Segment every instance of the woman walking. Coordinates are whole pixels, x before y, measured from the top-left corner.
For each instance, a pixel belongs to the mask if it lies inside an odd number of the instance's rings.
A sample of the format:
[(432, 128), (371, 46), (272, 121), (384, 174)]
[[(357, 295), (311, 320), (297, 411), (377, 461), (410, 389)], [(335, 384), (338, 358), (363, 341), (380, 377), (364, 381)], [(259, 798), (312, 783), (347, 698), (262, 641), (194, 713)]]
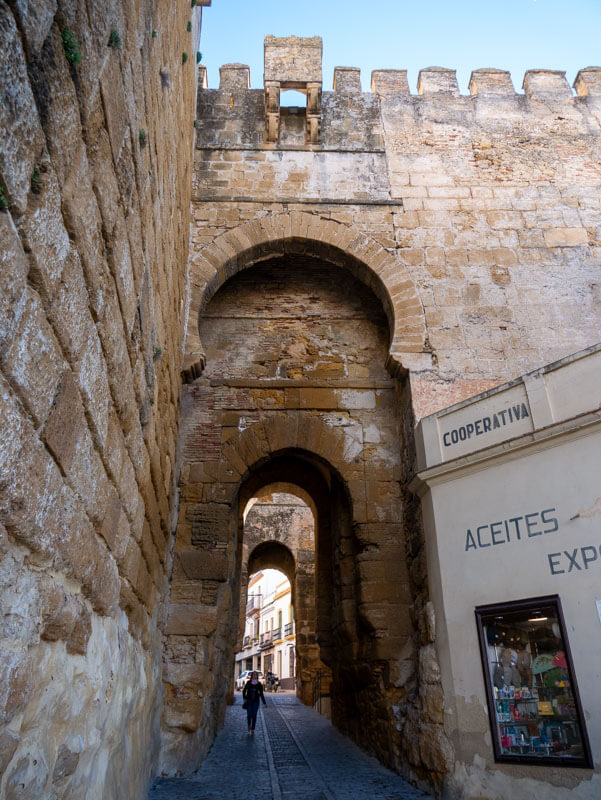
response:
[(257, 715), (261, 699), (264, 705), (266, 704), (262, 685), (258, 679), (257, 671), (253, 671), (243, 690), (243, 699), (246, 705), (247, 713), (248, 731), (251, 736), (254, 736)]

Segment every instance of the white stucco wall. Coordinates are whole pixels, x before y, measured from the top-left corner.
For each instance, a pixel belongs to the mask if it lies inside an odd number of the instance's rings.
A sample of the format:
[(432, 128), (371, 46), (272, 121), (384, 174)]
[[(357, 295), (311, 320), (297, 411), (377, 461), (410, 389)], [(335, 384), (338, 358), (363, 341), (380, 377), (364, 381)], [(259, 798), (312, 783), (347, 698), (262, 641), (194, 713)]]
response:
[[(412, 486), (422, 496), (431, 597), (436, 611), (436, 638), (445, 696), (445, 727), (456, 749), (456, 771), (447, 788), (451, 797), (565, 798), (569, 789), (571, 800), (601, 797), (601, 618), (598, 605), (601, 601), (601, 350), (596, 347), (525, 378), (427, 418), (420, 425), (422, 470)], [(557, 594), (561, 601), (595, 767), (588, 769), (494, 763), (484, 679), (474, 609), (481, 605), (521, 600)], [(493, 430), (489, 447), (477, 449), (486, 438), (485, 433), (458, 441), (452, 458), (443, 440), (445, 433), (491, 414), (491, 408), (501, 408), (508, 397), (527, 404), (528, 417), (506, 427), (505, 441)]]

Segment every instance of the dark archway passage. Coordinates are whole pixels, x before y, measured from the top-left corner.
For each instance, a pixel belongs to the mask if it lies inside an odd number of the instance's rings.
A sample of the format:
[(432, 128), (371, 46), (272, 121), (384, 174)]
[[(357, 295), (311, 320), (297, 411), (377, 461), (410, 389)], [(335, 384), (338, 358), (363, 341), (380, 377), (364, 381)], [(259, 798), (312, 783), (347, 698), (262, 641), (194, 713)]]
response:
[(182, 396), (182, 458), (181, 499), (168, 620), (166, 624), (166, 683), (163, 725), (163, 769), (189, 771), (199, 764), (221, 723), (232, 685), (234, 654), (240, 635), (241, 603), (244, 599), (244, 513), (250, 501), (275, 487), (294, 487), (312, 508), (315, 519), (314, 575), (302, 575), (307, 590), (300, 590), (298, 561), (294, 577), (298, 616), (299, 696), (308, 701), (310, 676), (320, 664), (332, 672), (332, 719), (337, 726), (387, 763), (404, 770), (409, 759), (419, 766), (421, 731), (441, 724), (420, 714), (418, 650), (421, 643), (414, 618), (415, 585), (409, 570), (421, 581), (419, 536), (408, 539), (407, 512), (402, 486), (409, 459), (410, 404), (406, 389), (385, 370), (390, 338), (386, 314), (376, 296), (351, 273), (304, 253), (269, 259), (239, 272), (217, 291), (203, 313), (199, 331), (207, 353), (206, 371)]
[[(296, 668), (307, 664), (309, 651), (315, 650), (315, 516), (310, 498), (301, 490), (291, 485), (279, 483), (277, 491), (269, 491), (270, 487), (266, 487), (247, 503), (243, 516), (242, 533), (240, 631), (246, 618), (249, 580), (253, 573), (267, 569), (278, 570), (287, 577), (290, 587), (289, 604), (284, 609), (279, 592), (267, 598), (264, 593), (252, 607), (253, 627), (260, 625), (262, 632), (269, 628), (278, 632), (276, 636), (261, 637), (260, 641), (245, 640), (241, 643), (246, 651), (239, 656), (250, 660), (265, 672), (267, 660), (273, 662), (271, 667), (285, 682), (281, 685), (288, 689), (298, 686), (299, 692), (306, 680), (305, 670)], [(302, 493), (310, 502), (310, 506), (300, 497)]]
[[(343, 488), (341, 479), (330, 466), (304, 451), (293, 449), (274, 455), (269, 461), (252, 471), (240, 490), (239, 508), (246, 508), (250, 498), (274, 483), (275, 478), (292, 493), (307, 497), (314, 514), (314, 535), (311, 549), (306, 540), (297, 543), (293, 553), (279, 542), (268, 539), (275, 533), (266, 529), (267, 541), (260, 542), (249, 556), (247, 572), (252, 572), (253, 568), (270, 567), (281, 569), (288, 577), (292, 586), (296, 625), (297, 669), (297, 694), (304, 703), (311, 704), (313, 678), (318, 671), (332, 671), (336, 651), (343, 658), (353, 659), (353, 652), (344, 652), (343, 643), (353, 641), (356, 636), (355, 609), (345, 601), (353, 600), (356, 580), (342, 582), (341, 573), (349, 570), (343, 563), (342, 553), (353, 549), (349, 542), (353, 535), (349, 521), (352, 515), (348, 509), (350, 499)], [(241, 518), (239, 540), (242, 574), (241, 587), (244, 594), (246, 560), (244, 556), (245, 538), (248, 534)], [(279, 534), (284, 541), (289, 537)], [(335, 564), (339, 574), (334, 574)], [(293, 548), (293, 540), (287, 544)]]

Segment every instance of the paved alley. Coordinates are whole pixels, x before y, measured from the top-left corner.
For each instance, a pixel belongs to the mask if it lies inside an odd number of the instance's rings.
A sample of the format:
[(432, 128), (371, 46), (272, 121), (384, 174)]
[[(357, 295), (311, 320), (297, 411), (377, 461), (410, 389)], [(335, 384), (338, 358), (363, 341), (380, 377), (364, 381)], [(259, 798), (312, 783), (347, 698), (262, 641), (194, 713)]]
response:
[(266, 707), (261, 706), (254, 738), (246, 733), (246, 713), (242, 710), (240, 695), (236, 695), (236, 703), (227, 709), (226, 721), (203, 765), (197, 773), (181, 779), (157, 779), (149, 793), (148, 800), (247, 800), (252, 797), (268, 800), (415, 800), (428, 797), (366, 754), (334, 729), (328, 720), (305, 706), (292, 694), (268, 695)]

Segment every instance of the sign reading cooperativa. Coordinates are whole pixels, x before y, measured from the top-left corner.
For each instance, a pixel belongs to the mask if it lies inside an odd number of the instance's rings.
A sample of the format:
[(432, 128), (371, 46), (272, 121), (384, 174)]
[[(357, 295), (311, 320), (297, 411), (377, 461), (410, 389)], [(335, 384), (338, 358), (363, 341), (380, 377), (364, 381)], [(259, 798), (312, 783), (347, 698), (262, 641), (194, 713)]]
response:
[(471, 439), (472, 436), (479, 436), (517, 422), (530, 416), (526, 403), (522, 402), (504, 409), (500, 409), (495, 413), (490, 414), (466, 423), (443, 433), (442, 439), (444, 447), (449, 447), (454, 444)]
[(437, 425), (441, 457), (443, 461), (485, 448), (533, 431), (532, 415), (527, 395), (523, 385), (518, 385), (501, 392), (495, 392), (476, 403), (467, 403), (455, 408), (449, 413), (438, 415)]

